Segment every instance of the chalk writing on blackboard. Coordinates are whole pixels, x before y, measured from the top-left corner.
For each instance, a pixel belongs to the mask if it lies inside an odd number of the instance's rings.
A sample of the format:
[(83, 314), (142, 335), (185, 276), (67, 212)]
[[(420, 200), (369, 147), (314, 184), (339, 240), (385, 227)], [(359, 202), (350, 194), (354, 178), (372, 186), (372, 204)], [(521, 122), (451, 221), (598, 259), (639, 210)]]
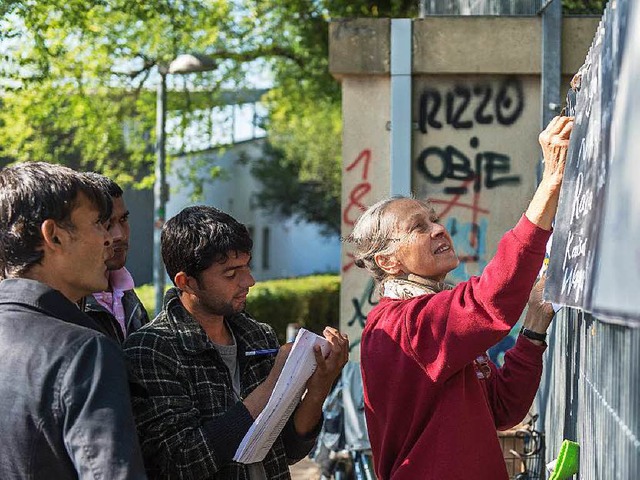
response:
[[(611, 121), (618, 73), (621, 56), (617, 50), (622, 45), (619, 41), (621, 24), (617, 16), (621, 12), (609, 8), (601, 21), (584, 64), (581, 68), (576, 82), (572, 82), (575, 89), (575, 121), (570, 143), (562, 190), (556, 218), (545, 293), (545, 298), (554, 302), (591, 311), (595, 267), (598, 260), (600, 227), (602, 222), (604, 200), (609, 176)], [(568, 96), (567, 106), (572, 110), (573, 90)]]
[[(623, 34), (611, 39), (626, 43), (619, 75), (611, 128), (611, 166), (599, 242), (599, 261), (596, 266), (592, 310), (602, 321), (640, 326), (640, 296), (637, 289), (640, 284), (640, 189), (636, 186), (640, 175), (640, 139), (637, 134), (640, 130), (640, 44), (640, 8), (636, 2), (631, 18), (626, 39)], [(626, 10), (627, 2), (617, 2), (617, 8)], [(622, 23), (630, 16), (625, 15), (617, 19)]]

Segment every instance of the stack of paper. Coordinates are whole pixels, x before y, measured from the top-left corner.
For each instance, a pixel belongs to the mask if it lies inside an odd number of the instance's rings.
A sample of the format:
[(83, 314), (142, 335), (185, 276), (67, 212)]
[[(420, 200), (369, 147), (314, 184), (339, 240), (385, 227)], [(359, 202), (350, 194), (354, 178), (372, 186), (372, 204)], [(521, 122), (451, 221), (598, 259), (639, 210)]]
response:
[(262, 461), (283, 429), (300, 400), (305, 389), (306, 382), (315, 370), (317, 365), (313, 350), (314, 345), (320, 345), (324, 355), (328, 354), (330, 347), (328, 342), (323, 338), (305, 329), (300, 329), (297, 335), (292, 348), (268, 402), (264, 409), (256, 419), (241, 442), (234, 456), (233, 461), (248, 464)]

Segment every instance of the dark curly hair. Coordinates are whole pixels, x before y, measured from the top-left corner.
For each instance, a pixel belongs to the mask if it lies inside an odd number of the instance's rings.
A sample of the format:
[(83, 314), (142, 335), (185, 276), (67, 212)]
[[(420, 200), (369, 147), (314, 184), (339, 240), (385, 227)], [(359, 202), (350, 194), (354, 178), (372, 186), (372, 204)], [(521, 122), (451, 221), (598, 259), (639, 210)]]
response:
[(173, 281), (177, 273), (183, 272), (200, 282), (200, 274), (215, 262), (223, 262), (227, 260), (230, 252), (250, 253), (253, 246), (252, 240), (246, 227), (229, 215), (213, 207), (201, 205), (186, 208), (167, 221), (163, 228), (161, 236), (161, 244), (162, 256), (168, 275)]
[(79, 193), (84, 194), (99, 211), (100, 219), (107, 221), (111, 214), (112, 201), (93, 180), (76, 171), (60, 165), (37, 162), (28, 162), (14, 165), (0, 170), (0, 278), (20, 277), (34, 265), (41, 263), (43, 256), (41, 227), (44, 221), (50, 219), (68, 230), (75, 229), (70, 219), (73, 211), (76, 207)]

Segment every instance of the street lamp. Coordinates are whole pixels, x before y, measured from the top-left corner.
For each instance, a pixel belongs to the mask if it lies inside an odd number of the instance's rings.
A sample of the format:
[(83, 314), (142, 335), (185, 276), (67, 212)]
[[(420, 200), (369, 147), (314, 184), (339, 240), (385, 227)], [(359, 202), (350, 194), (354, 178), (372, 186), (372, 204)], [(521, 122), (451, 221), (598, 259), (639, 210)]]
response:
[(166, 219), (166, 206), (168, 198), (168, 186), (166, 180), (166, 144), (165, 140), (166, 116), (166, 78), (168, 74), (187, 74), (214, 70), (217, 66), (215, 61), (209, 57), (195, 54), (183, 54), (176, 57), (169, 65), (159, 63), (158, 70), (161, 77), (157, 92), (156, 129), (156, 156), (154, 192), (154, 225), (153, 258), (154, 270), (153, 274), (155, 297), (155, 314), (159, 313), (162, 307), (166, 276), (161, 253), (161, 231)]

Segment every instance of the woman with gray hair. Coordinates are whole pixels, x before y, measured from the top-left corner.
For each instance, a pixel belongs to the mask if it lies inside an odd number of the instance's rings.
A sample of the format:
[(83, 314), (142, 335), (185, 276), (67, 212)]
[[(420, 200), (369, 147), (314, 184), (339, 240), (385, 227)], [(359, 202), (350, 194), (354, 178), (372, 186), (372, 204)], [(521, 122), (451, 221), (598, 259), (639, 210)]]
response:
[[(382, 296), (380, 303), (370, 312), (362, 335), (361, 358), (367, 422), (377, 477), (382, 480), (453, 479), (506, 480), (508, 475), (495, 429), (508, 429), (523, 419), (532, 403), (540, 381), (546, 332), (554, 311), (541, 300), (542, 285), (532, 289), (543, 260), (557, 206), (573, 120), (568, 117), (555, 117), (539, 137), (544, 157), (543, 177), (525, 213), (514, 228), (501, 239), (496, 254), (481, 274), (452, 288), (443, 283), (447, 274), (459, 265), (450, 235), (439, 222), (428, 202), (407, 198), (394, 198), (381, 201), (369, 208), (356, 223), (351, 238), (356, 246), (356, 265), (369, 271), (378, 283)], [(529, 297), (529, 308), (522, 333), (513, 348), (506, 353), (504, 366), (499, 369), (487, 358), (486, 351), (509, 333), (521, 315)]]

